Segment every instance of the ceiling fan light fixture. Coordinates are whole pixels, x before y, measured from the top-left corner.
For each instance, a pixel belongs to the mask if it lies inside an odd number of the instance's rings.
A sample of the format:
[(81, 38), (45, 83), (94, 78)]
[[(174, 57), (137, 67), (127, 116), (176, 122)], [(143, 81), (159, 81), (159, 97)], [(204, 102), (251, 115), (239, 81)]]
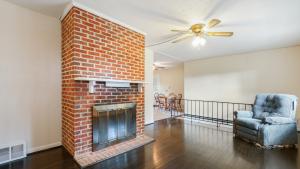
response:
[(197, 36), (193, 39), (192, 44), (193, 47), (198, 47), (199, 45), (204, 46), (206, 43), (206, 39), (202, 38), (204, 37)]
[(221, 20), (217, 19), (211, 19), (207, 24), (201, 23), (198, 22), (198, 23), (191, 25), (188, 29), (182, 30), (180, 30), (174, 29), (170, 31), (175, 32), (179, 35), (176, 35), (176, 37), (157, 43), (151, 45), (147, 45), (147, 47), (155, 46), (158, 45), (170, 42), (173, 43), (177, 43), (193, 37), (194, 37), (192, 44), (193, 47), (203, 46), (205, 45), (207, 41), (205, 38), (208, 38), (212, 36), (215, 37), (229, 37), (233, 36), (234, 33), (232, 32), (219, 32), (209, 31), (210, 29), (215, 27), (219, 25), (221, 22)]

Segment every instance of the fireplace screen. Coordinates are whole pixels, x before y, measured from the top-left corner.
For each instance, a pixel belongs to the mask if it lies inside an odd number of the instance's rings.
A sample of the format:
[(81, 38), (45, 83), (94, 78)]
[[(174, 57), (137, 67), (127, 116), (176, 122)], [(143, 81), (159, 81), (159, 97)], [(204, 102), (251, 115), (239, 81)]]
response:
[(93, 106), (93, 116), (92, 120), (93, 124), (92, 129), (93, 127), (93, 151), (95, 151), (117, 143), (136, 137), (136, 103), (122, 103), (120, 104), (115, 104), (97, 105)]

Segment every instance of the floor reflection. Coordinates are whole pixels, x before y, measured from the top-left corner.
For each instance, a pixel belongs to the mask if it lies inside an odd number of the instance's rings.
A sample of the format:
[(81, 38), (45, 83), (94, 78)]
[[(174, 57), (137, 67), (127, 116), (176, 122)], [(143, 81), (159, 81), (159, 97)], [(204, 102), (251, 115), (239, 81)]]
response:
[(217, 129), (216, 127), (204, 124), (193, 122), (176, 119), (169, 119), (157, 122), (153, 126), (149, 126), (149, 130), (145, 130), (152, 134), (160, 143), (154, 143), (160, 146), (164, 145), (166, 147), (173, 145), (175, 147), (167, 151), (159, 151), (155, 150), (155, 157), (160, 156), (166, 156), (171, 153), (179, 155), (174, 159), (180, 160), (179, 164), (184, 163), (188, 163), (188, 166), (199, 167), (209, 169), (217, 168), (224, 169), (240, 168), (247, 169), (297, 169), (299, 166), (299, 153), (297, 149), (282, 149), (264, 150), (252, 144), (233, 137), (232, 129), (222, 128)]
[[(155, 138), (155, 142), (110, 159), (87, 168), (92, 169), (180, 169), (296, 169), (300, 168), (299, 161), (299, 151), (296, 149), (279, 149), (267, 150), (261, 149), (252, 144), (234, 138), (231, 129), (217, 129), (212, 126), (171, 118), (158, 121), (151, 125), (146, 126), (145, 131), (146, 134)], [(8, 164), (0, 165), (0, 169), (79, 169), (72, 157), (62, 148), (59, 148), (32, 155), (23, 160), (21, 160)]]

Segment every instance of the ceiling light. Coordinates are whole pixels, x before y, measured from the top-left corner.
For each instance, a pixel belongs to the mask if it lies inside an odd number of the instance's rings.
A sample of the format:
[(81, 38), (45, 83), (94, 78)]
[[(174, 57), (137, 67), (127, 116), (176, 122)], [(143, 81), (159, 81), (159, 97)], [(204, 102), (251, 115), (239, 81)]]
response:
[(203, 38), (199, 36), (197, 36), (193, 39), (192, 43), (193, 47), (198, 47), (199, 45), (204, 46), (206, 43), (206, 39)]

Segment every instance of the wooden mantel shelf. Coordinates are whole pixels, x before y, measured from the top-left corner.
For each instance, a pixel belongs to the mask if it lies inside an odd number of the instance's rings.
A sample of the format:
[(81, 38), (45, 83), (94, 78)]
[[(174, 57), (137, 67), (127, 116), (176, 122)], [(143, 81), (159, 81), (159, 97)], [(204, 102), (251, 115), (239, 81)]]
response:
[(111, 87), (122, 88), (126, 87), (130, 87), (130, 84), (138, 84), (138, 91), (142, 93), (143, 85), (151, 82), (139, 81), (121, 80), (108, 79), (100, 78), (94, 78), (82, 77), (78, 77), (73, 80), (78, 81), (88, 81), (89, 83), (89, 93), (95, 93), (95, 91), (94, 87), (96, 84), (96, 82), (105, 82), (106, 86)]
[(101, 78), (94, 78), (82, 77), (78, 77), (74, 79), (77, 81), (89, 81), (104, 82), (109, 82), (124, 83), (128, 83), (137, 84), (141, 84), (150, 83), (148, 82), (142, 81), (138, 81), (122, 80), (107, 79)]

